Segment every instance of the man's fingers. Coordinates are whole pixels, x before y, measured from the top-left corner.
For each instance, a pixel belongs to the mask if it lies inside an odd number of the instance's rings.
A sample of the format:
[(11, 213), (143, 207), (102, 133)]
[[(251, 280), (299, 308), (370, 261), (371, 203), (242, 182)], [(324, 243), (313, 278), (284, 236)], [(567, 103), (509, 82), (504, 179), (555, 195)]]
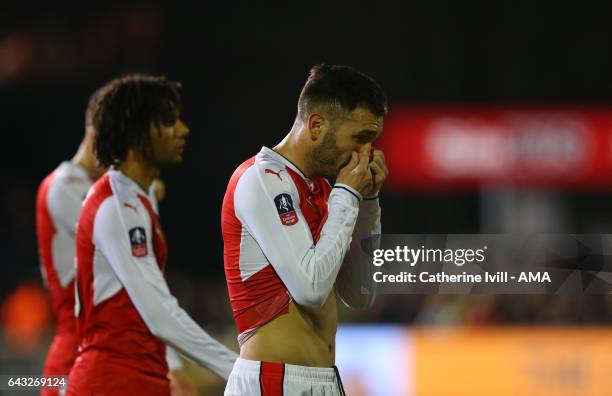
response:
[(374, 149), (373, 154), (373, 159), (379, 159), (383, 161), (384, 161), (385, 157), (384, 158), (384, 153), (380, 150)]
[(360, 152), (359, 157), (359, 162), (358, 167), (360, 167), (362, 171), (364, 171), (368, 168), (369, 160), (369, 153), (367, 154)]
[(374, 161), (373, 161), (369, 163), (370, 168), (375, 175), (377, 175), (381, 173), (383, 171), (381, 166), (378, 162)]
[(384, 154), (382, 150), (377, 149), (373, 149), (373, 156), (376, 157), (382, 157), (384, 160)]
[(374, 161), (383, 162), (383, 163), (385, 162), (385, 158), (383, 152), (380, 150), (374, 150), (373, 156), (372, 160)]
[(380, 170), (380, 172), (385, 174), (386, 176), (388, 173), (388, 169), (386, 165), (386, 164), (382, 158), (375, 159), (377, 160), (372, 162), (375, 163)]
[(372, 147), (371, 143), (369, 143), (364, 145), (359, 149), (359, 153), (368, 157), (368, 159), (371, 153)]
[(384, 156), (384, 153), (380, 150), (374, 150), (374, 154), (373, 156), (372, 163), (376, 163), (385, 173), (388, 173)]
[(357, 152), (353, 151), (351, 154), (351, 158), (348, 164), (347, 165), (348, 169), (352, 169), (356, 167), (358, 164), (359, 160), (359, 156)]
[(376, 156), (372, 159), (371, 163), (373, 164), (377, 164), (378, 166), (382, 166), (384, 162), (380, 156), (376, 157)]
[(385, 180), (387, 175), (387, 173), (386, 169), (382, 167), (377, 163), (372, 162), (371, 164), (370, 162), (370, 169), (372, 170), (373, 178), (375, 184), (380, 183), (380, 182)]

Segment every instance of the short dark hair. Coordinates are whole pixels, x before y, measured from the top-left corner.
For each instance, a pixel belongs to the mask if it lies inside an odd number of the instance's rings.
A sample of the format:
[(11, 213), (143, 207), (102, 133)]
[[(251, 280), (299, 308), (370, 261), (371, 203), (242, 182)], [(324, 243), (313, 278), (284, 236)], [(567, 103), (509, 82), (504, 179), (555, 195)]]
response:
[(381, 87), (370, 77), (349, 66), (319, 64), (311, 68), (305, 85), (301, 92), (298, 103), (298, 116), (303, 119), (318, 106), (326, 106), (349, 112), (358, 107), (364, 107), (378, 117), (384, 116), (387, 112), (387, 99)]
[(135, 149), (142, 153), (151, 142), (150, 129), (150, 122), (172, 125), (176, 120), (182, 108), (179, 92), (180, 83), (167, 80), (165, 76), (155, 76), (140, 74), (132, 74), (115, 79), (108, 84), (93, 115), (93, 124), (95, 129), (94, 150), (101, 165), (106, 166), (118, 165), (125, 160), (128, 150)]

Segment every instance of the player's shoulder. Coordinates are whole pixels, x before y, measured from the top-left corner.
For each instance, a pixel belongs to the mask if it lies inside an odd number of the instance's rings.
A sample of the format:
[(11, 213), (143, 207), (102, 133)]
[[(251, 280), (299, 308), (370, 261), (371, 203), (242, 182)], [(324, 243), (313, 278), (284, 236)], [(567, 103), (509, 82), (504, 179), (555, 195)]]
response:
[(147, 209), (141, 201), (138, 196), (137, 188), (132, 180), (118, 171), (114, 170), (110, 170), (92, 187), (91, 192), (86, 201), (86, 208), (90, 206), (96, 209), (93, 211), (96, 224), (100, 225), (100, 228), (109, 230), (118, 229), (122, 227), (146, 226), (150, 223), (150, 219)]
[(55, 168), (53, 171), (45, 176), (40, 183), (38, 187), (37, 194), (38, 205), (43, 204), (47, 199), (51, 185), (53, 184), (56, 177), (57, 170)]
[(124, 174), (120, 171), (112, 169), (107, 172), (110, 186), (115, 197), (120, 203), (128, 203), (139, 207), (143, 205), (139, 197), (139, 195), (147, 196), (147, 193), (142, 190), (136, 183), (136, 182)]
[[(116, 194), (112, 194), (103, 199), (96, 205), (84, 208), (84, 212), (90, 211), (91, 215), (86, 219), (92, 223), (92, 242), (97, 246), (107, 246), (123, 236), (129, 235), (130, 240), (137, 240), (140, 247), (146, 238), (147, 233), (150, 232), (150, 220), (146, 212), (143, 208), (125, 201), (119, 201)], [(83, 220), (83, 211), (80, 220)]]
[(288, 172), (287, 165), (280, 154), (268, 148), (264, 147), (256, 156), (254, 165), (258, 174), (262, 179), (265, 184), (276, 184), (291, 185), (291, 177)]
[(47, 203), (50, 207), (59, 208), (75, 205), (79, 205), (84, 199), (92, 183), (84, 169), (80, 168), (74, 168), (77, 166), (69, 162), (64, 162), (57, 168), (44, 180), (40, 190), (45, 190)]
[(80, 165), (65, 161), (57, 167), (53, 174), (54, 175), (53, 184), (61, 186), (63, 188), (69, 189), (86, 190), (93, 184), (85, 169), (80, 166)]
[[(258, 173), (267, 174), (265, 173), (271, 174), (273, 170), (277, 175), (279, 171), (284, 171), (284, 165), (275, 159), (266, 154), (263, 148), (260, 152), (241, 163), (234, 171), (230, 179), (230, 185), (237, 182), (241, 179), (255, 177)], [(264, 170), (268, 168), (268, 171)]]
[(262, 187), (269, 190), (284, 189), (291, 188), (292, 181), (290, 176), (287, 172), (286, 165), (277, 158), (263, 150), (251, 159), (249, 166), (245, 167), (239, 177), (238, 184), (243, 185), (250, 185), (254, 187)]
[(84, 205), (89, 202), (87, 201), (104, 199), (114, 194), (113, 193), (108, 175), (108, 173), (106, 173), (96, 181), (88, 191), (87, 195), (85, 199)]
[(105, 174), (97, 180), (88, 191), (82, 204), (82, 207), (79, 219), (86, 217), (94, 218), (98, 212), (100, 207), (106, 200), (110, 200), (112, 198), (113, 194), (107, 174)]
[(285, 171), (286, 173), (285, 165), (278, 157), (278, 155), (271, 150), (264, 147), (255, 157), (255, 166), (264, 171), (265, 173), (265, 169), (269, 169), (269, 171)]

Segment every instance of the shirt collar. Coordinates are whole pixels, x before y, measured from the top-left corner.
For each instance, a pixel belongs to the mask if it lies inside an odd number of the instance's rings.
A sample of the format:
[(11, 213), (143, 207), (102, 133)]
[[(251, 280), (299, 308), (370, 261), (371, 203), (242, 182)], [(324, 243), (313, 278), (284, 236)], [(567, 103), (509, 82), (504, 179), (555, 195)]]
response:
[(306, 177), (305, 175), (298, 167), (285, 157), (279, 153), (265, 146), (263, 146), (260, 152), (271, 157), (284, 164), (300, 175), (304, 179), (308, 182), (312, 182), (311, 178)]
[(118, 169), (113, 167), (108, 172), (115, 177), (121, 183), (125, 185), (131, 189), (131, 190), (137, 194), (141, 194), (147, 197), (150, 195), (144, 191), (142, 187), (132, 179), (126, 175)]

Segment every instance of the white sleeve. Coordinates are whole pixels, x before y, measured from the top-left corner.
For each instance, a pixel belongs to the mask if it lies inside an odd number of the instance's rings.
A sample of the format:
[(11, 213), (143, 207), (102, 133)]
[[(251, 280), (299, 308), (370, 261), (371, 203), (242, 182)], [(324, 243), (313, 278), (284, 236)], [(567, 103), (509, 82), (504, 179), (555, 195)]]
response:
[[(361, 202), (359, 214), (349, 250), (346, 255), (336, 283), (336, 290), (340, 298), (348, 307), (356, 309), (362, 309), (371, 307), (374, 302), (376, 294), (376, 284), (373, 280), (374, 267), (370, 257), (363, 249), (361, 245), (363, 239), (372, 236), (379, 236), (381, 232), (380, 214), (381, 212), (378, 198), (374, 199), (365, 199)], [(368, 242), (375, 244), (372, 248), (377, 249), (380, 239), (372, 239)]]
[(265, 174), (263, 168), (255, 164), (242, 175), (236, 186), (234, 196), (235, 214), (257, 242), (265, 256), (287, 288), (292, 297), (298, 304), (309, 307), (319, 307), (323, 305), (332, 289), (348, 246), (358, 213), (361, 196), (348, 186), (338, 185), (333, 188), (328, 200), (328, 216), (322, 228), (318, 242), (314, 244), (309, 226), (300, 209), (299, 195), (289, 175), (284, 172), (281, 180), (275, 174)]
[(158, 337), (181, 353), (227, 380), (237, 355), (215, 340), (199, 327), (178, 304), (176, 298), (172, 296), (156, 261), (151, 240), (151, 220), (142, 204), (134, 203), (138, 210), (120, 205), (115, 197), (111, 197), (100, 206), (94, 224), (94, 243), (107, 260), (152, 334)]
[(168, 365), (169, 371), (180, 369), (183, 367), (183, 364), (178, 353), (171, 347), (167, 345), (166, 348), (166, 360)]
[(76, 225), (84, 198), (82, 190), (83, 186), (73, 183), (67, 183), (62, 177), (54, 181), (49, 189), (47, 197), (47, 206), (53, 220), (56, 225), (66, 231), (69, 235), (74, 236), (76, 231)]

